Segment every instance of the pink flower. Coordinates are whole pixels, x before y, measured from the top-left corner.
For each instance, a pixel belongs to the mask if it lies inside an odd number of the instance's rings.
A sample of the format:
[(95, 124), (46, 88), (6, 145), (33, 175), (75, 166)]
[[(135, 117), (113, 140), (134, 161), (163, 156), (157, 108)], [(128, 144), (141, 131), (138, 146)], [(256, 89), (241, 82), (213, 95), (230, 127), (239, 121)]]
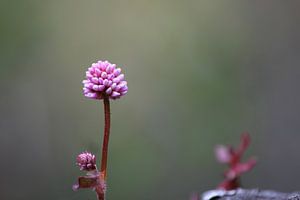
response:
[(80, 154), (79, 154), (76, 159), (76, 164), (80, 167), (80, 171), (81, 170), (89, 171), (96, 170), (96, 159), (95, 155), (92, 154), (88, 152), (84, 152)]
[(128, 90), (127, 83), (124, 79), (124, 74), (121, 74), (121, 69), (116, 67), (116, 65), (111, 63), (107, 61), (99, 61), (91, 65), (86, 72), (86, 79), (82, 81), (84, 85), (83, 90), (84, 95), (89, 98), (94, 99), (103, 99), (106, 95), (111, 99), (117, 99), (126, 94)]
[(236, 189), (240, 186), (240, 182), (239, 179), (242, 174), (246, 172), (251, 170), (255, 165), (256, 164), (256, 160), (254, 158), (250, 158), (249, 160), (245, 162), (241, 162), (241, 159), (245, 151), (249, 145), (250, 143), (250, 137), (248, 133), (244, 133), (241, 137), (241, 142), (238, 148), (236, 149), (235, 149), (231, 146), (218, 145), (215, 149), (216, 158), (220, 163), (224, 163), (229, 165), (229, 169), (225, 171), (224, 175), (225, 179), (218, 187), (218, 188), (228, 190)]
[(84, 152), (80, 154), (76, 157), (77, 164), (80, 168), (80, 170), (84, 170), (88, 172), (85, 174), (87, 175), (78, 177), (77, 183), (72, 186), (73, 190), (76, 191), (82, 188), (82, 189), (89, 188), (95, 190), (97, 194), (98, 195), (102, 196), (106, 191), (106, 183), (101, 176), (101, 175), (97, 169), (96, 164), (96, 160), (95, 155), (92, 154), (88, 152)]

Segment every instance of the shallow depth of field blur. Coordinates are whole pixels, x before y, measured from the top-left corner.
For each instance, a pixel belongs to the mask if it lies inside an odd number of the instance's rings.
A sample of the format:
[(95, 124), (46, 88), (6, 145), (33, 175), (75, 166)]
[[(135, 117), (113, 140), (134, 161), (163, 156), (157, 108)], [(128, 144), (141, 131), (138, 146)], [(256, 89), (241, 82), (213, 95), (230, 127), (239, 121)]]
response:
[(212, 150), (216, 144), (237, 144), (242, 131), (250, 131), (253, 141), (246, 155), (257, 155), (258, 165), (242, 178), (244, 187), (288, 191), (299, 190), (300, 180), (299, 168), (300, 116), (300, 96), (299, 92), (300, 76), (300, 23), (299, 1), (184, 1), (130, 0), (126, 1), (74, 0), (28, 1), (0, 0), (0, 84), (1, 93), (0, 104), (0, 145), (1, 155), (0, 168), (1, 172), (0, 199), (89, 200), (95, 199), (95, 194), (90, 190), (72, 191), (71, 187), (81, 173), (75, 165), (76, 155), (85, 149), (96, 153), (98, 162), (103, 130), (103, 113), (102, 102), (86, 99), (82, 94), (82, 83), (87, 67), (99, 59), (106, 59), (121, 66), (130, 89), (125, 97), (111, 103), (112, 125), (109, 151), (108, 200), (128, 199), (145, 200), (163, 199), (178, 200), (188, 199), (191, 193), (213, 189), (220, 182), (223, 166), (216, 163)]

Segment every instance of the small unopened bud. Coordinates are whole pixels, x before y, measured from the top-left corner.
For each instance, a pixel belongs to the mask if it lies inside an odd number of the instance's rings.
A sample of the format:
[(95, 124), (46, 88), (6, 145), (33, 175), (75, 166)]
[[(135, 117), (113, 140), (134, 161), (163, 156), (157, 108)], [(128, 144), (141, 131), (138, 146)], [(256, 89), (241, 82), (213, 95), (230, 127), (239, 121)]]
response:
[(96, 159), (95, 155), (92, 154), (88, 152), (84, 152), (82, 153), (77, 156), (76, 163), (80, 168), (80, 170), (91, 171), (96, 169)]

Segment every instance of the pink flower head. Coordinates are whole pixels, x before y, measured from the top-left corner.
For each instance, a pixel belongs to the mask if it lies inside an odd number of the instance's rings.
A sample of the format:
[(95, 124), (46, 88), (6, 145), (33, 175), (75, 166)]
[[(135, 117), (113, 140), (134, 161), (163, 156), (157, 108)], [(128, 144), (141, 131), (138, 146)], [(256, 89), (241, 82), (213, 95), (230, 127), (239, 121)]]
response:
[(111, 63), (107, 61), (99, 61), (91, 65), (86, 72), (86, 79), (82, 81), (84, 85), (83, 90), (84, 95), (89, 98), (94, 99), (103, 99), (106, 95), (111, 99), (117, 99), (126, 94), (128, 89), (127, 83), (124, 79), (124, 74), (121, 74), (121, 69), (116, 67), (116, 65)]
[(80, 170), (91, 171), (96, 169), (96, 159), (95, 155), (92, 154), (88, 152), (84, 152), (80, 154), (79, 154), (76, 159), (76, 163), (80, 168)]
[(256, 164), (256, 160), (254, 158), (250, 158), (249, 160), (245, 162), (241, 162), (241, 159), (245, 151), (249, 145), (250, 143), (250, 137), (248, 133), (244, 133), (241, 137), (241, 142), (238, 148), (236, 149), (235, 149), (231, 146), (218, 145), (215, 149), (216, 158), (220, 163), (224, 163), (229, 165), (229, 169), (225, 171), (224, 175), (225, 179), (218, 187), (218, 188), (228, 190), (236, 189), (240, 186), (239, 179), (242, 174), (246, 172), (251, 170), (255, 165)]

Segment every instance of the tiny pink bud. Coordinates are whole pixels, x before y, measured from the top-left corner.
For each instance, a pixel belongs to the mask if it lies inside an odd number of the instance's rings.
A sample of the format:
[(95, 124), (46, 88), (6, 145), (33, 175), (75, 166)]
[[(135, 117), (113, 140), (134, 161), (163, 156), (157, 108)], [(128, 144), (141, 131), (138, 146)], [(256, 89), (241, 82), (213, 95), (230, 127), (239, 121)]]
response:
[(117, 97), (120, 96), (120, 93), (114, 91), (111, 96), (113, 97)]
[(117, 84), (115, 83), (114, 82), (111, 86), (112, 89), (114, 90), (116, 88)]
[(112, 93), (112, 89), (110, 88), (109, 87), (106, 91), (106, 94), (110, 95)]
[(102, 72), (101, 77), (103, 78), (107, 78), (107, 73), (106, 72)]
[(98, 78), (94, 77), (93, 76), (92, 81), (93, 83), (98, 84)]
[(99, 91), (103, 91), (105, 88), (105, 86), (103, 85), (99, 85), (98, 87)]
[(99, 89), (98, 85), (93, 85), (92, 89), (93, 87), (93, 90), (98, 91), (98, 87)]
[(230, 151), (228, 147), (223, 145), (218, 145), (218, 147), (217, 145), (215, 149), (215, 153), (217, 160), (221, 163), (229, 163), (231, 159), (232, 155), (231, 156)]
[(121, 73), (121, 69), (120, 68), (116, 68), (118, 69), (115, 69), (113, 74), (116, 76), (117, 76)]
[(127, 93), (127, 89), (126, 91), (122, 91), (121, 94), (124, 95)]
[(106, 78), (103, 82), (104, 87), (105, 86), (108, 86), (109, 82)]
[(76, 163), (80, 168), (80, 170), (91, 171), (96, 169), (96, 159), (95, 155), (92, 154), (88, 152), (84, 152), (80, 154), (79, 154), (76, 159)]

